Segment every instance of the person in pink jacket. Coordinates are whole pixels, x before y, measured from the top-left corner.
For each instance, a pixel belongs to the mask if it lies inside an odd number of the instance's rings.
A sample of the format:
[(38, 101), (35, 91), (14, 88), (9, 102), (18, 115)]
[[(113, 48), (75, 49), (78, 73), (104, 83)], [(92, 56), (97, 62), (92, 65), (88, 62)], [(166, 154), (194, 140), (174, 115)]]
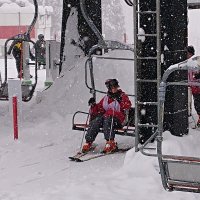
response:
[[(196, 86), (192, 85), (190, 86), (194, 102), (194, 107), (198, 115), (198, 119), (197, 124), (198, 128), (200, 125), (200, 86)], [(191, 82), (199, 82), (200, 84), (200, 71), (194, 70), (189, 70), (188, 73), (188, 80)], [(191, 58), (195, 53), (195, 50), (193, 46), (189, 46), (186, 48), (187, 52), (187, 59)]]
[(108, 89), (108, 91), (106, 95), (101, 99), (99, 103), (96, 103), (94, 98), (90, 98), (89, 102), (88, 102), (91, 107), (90, 112), (90, 121), (88, 130), (85, 137), (86, 142), (83, 146), (82, 148), (82, 152), (86, 152), (90, 150), (95, 139), (101, 127), (103, 128), (104, 137), (106, 141), (106, 144), (104, 149), (103, 152), (106, 153), (115, 151), (117, 148), (117, 144), (114, 139), (115, 137), (115, 129), (118, 128), (122, 128), (125, 123), (125, 114), (127, 109), (128, 111), (131, 107), (131, 103), (128, 96), (120, 89), (119, 88), (119, 84), (117, 80), (115, 79), (108, 79), (105, 83), (105, 84)]

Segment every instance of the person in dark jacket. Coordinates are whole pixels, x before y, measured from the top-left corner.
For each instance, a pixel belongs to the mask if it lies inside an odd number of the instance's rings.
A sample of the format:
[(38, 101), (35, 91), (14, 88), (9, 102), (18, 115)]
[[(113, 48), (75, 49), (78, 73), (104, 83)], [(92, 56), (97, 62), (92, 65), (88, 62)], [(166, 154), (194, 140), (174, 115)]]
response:
[[(7, 53), (9, 55), (10, 55), (12, 51), (12, 54), (15, 59), (16, 63), (16, 67), (18, 75), (18, 78), (22, 78), (23, 76), (23, 55), (22, 50), (23, 44), (22, 46), (22, 41), (14, 40), (11, 45)], [(31, 52), (29, 48), (29, 51), (31, 60), (34, 60), (35, 58)], [(32, 78), (32, 75), (31, 76)]]
[[(192, 85), (190, 87), (192, 94), (194, 102), (194, 107), (198, 115), (198, 117), (197, 126), (200, 127), (200, 86), (196, 86)], [(189, 70), (188, 73), (188, 80), (191, 82), (199, 82), (200, 84), (200, 71), (194, 70)], [(186, 48), (187, 52), (187, 59), (191, 58), (195, 53), (195, 50), (193, 46), (189, 46)]]
[(44, 69), (45, 67), (46, 61), (45, 63), (46, 55), (46, 41), (44, 40), (44, 36), (43, 34), (39, 34), (38, 36), (38, 40), (36, 41), (35, 46), (36, 53), (38, 64), (38, 68), (39, 70), (42, 65)]
[[(13, 41), (8, 51), (8, 55), (10, 55), (12, 51), (12, 54), (15, 59), (16, 63), (16, 67), (18, 75), (18, 79), (20, 77), (22, 77), (22, 67), (23, 69), (22, 64), (22, 42), (18, 41)], [(21, 71), (21, 76), (20, 74)]]
[(90, 120), (89, 127), (85, 137), (86, 142), (83, 146), (82, 148), (82, 152), (86, 152), (90, 150), (95, 139), (101, 127), (103, 128), (104, 137), (106, 141), (105, 149), (102, 151), (106, 153), (115, 151), (117, 148), (117, 144), (114, 139), (115, 139), (115, 133), (114, 129), (118, 128), (122, 128), (125, 123), (126, 119), (125, 114), (127, 109), (128, 111), (131, 107), (131, 103), (128, 97), (119, 87), (118, 81), (115, 79), (110, 79), (105, 82), (105, 84), (108, 89), (107, 95), (106, 95), (101, 99), (99, 103), (96, 103), (94, 98), (90, 98), (89, 102), (88, 102), (91, 107), (90, 112), (91, 117)]

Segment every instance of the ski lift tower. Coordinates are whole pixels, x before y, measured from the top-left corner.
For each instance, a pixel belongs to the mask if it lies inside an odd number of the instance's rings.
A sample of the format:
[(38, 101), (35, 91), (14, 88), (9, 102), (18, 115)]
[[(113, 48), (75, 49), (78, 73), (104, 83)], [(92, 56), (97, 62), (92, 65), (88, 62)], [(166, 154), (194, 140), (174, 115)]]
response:
[[(159, 112), (158, 105), (158, 91), (162, 75), (169, 66), (175, 63), (180, 62), (186, 59), (186, 53), (184, 49), (187, 45), (187, 0), (176, 0), (178, 1), (170, 0), (166, 1), (158, 0), (153, 0), (149, 1), (143, 0), (137, 1), (133, 1), (134, 7), (135, 34), (134, 45), (135, 53), (134, 58), (135, 62), (136, 96), (136, 134), (139, 135), (139, 141), (144, 143), (156, 130), (158, 126), (158, 116)], [(166, 96), (165, 119), (164, 127), (174, 135), (181, 136), (188, 133), (188, 106), (187, 87), (173, 85), (168, 88)], [(183, 80), (187, 80), (187, 71), (180, 71), (172, 74), (169, 78), (171, 82), (174, 82)], [(146, 39), (140, 40), (141, 36)]]

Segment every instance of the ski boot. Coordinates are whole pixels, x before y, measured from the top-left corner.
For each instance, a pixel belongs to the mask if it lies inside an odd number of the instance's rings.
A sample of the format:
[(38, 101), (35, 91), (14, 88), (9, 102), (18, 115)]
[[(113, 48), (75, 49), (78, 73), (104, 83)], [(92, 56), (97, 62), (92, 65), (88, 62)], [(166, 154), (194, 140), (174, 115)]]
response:
[(117, 151), (118, 147), (117, 148), (117, 144), (114, 140), (111, 140), (107, 141), (103, 151), (103, 153), (109, 153)]
[(92, 148), (92, 142), (87, 142), (83, 145), (82, 149), (82, 153), (86, 153), (90, 151)]

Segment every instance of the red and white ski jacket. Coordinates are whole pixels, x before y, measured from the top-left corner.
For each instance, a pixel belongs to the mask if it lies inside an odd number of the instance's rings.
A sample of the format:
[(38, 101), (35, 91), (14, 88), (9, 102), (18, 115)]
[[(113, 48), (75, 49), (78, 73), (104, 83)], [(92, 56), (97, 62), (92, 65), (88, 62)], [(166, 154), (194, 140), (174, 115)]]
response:
[[(200, 71), (193, 70), (189, 70), (188, 74), (188, 78), (189, 82), (196, 82), (200, 83), (200, 79), (196, 79), (195, 77), (195, 73), (196, 74), (200, 73)], [(192, 94), (200, 94), (200, 87), (198, 86), (191, 85), (190, 87), (192, 92)]]
[(125, 110), (127, 110), (131, 108), (131, 102), (128, 97), (121, 89), (117, 91), (120, 93), (120, 100), (115, 100), (109, 96), (107, 95), (106, 95), (101, 99), (99, 103), (96, 104), (91, 107), (91, 116), (93, 116), (92, 118), (100, 114), (103, 114), (105, 118), (106, 117), (114, 116), (115, 117), (119, 120), (121, 124), (124, 122), (125, 118)]

